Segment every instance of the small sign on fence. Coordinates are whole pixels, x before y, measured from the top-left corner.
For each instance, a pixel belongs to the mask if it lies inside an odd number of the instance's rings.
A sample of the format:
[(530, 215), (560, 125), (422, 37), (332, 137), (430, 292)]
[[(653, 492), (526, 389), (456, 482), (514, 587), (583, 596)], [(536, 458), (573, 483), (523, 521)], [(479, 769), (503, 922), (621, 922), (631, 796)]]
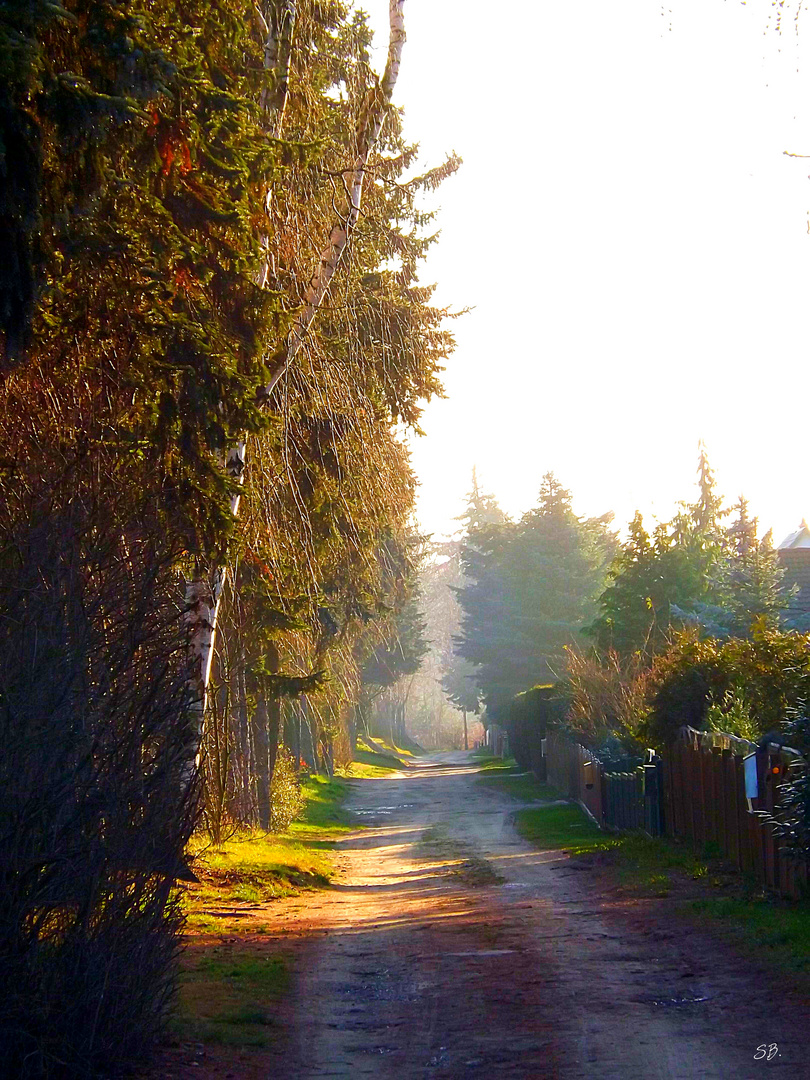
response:
[(744, 757), (743, 761), (745, 785), (745, 794), (747, 798), (749, 811), (752, 811), (752, 799), (757, 798), (759, 793), (757, 767), (757, 758), (756, 751)]

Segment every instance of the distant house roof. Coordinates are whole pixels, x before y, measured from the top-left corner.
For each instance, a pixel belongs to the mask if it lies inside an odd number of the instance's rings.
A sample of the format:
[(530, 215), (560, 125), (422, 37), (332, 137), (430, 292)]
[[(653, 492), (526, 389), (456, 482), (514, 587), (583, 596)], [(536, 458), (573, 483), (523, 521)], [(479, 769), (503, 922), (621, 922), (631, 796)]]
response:
[(786, 587), (795, 587), (797, 591), (791, 598), (788, 605), (788, 613), (793, 616), (798, 615), (810, 615), (810, 527), (804, 519), (799, 529), (787, 536), (776, 548), (779, 560), (785, 571), (783, 583)]
[(788, 535), (777, 547), (777, 551), (782, 551), (800, 549), (810, 549), (810, 527), (803, 518), (801, 525), (798, 530)]

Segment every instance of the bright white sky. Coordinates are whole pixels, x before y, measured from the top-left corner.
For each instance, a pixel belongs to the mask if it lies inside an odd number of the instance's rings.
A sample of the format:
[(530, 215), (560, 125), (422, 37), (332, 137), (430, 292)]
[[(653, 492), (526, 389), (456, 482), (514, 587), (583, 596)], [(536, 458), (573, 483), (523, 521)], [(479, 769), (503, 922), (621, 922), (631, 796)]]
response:
[[(782, 153), (810, 154), (810, 10), (793, 25), (799, 0), (786, 0), (781, 35), (769, 0), (670, 0), (662, 7), (650, 0), (406, 0), (407, 40), (395, 101), (405, 109), (406, 131), (432, 165), (454, 148), (465, 165), (439, 192), (441, 237), (422, 280), (438, 282), (437, 302), (475, 310), (454, 324), (458, 347), (445, 372), (447, 399), (429, 405), (412, 457), (420, 483), (419, 517), (424, 530), (454, 532), (475, 463), (483, 485), (513, 517), (533, 506), (543, 473), (549, 469), (573, 492), (576, 512), (590, 516), (615, 510), (617, 527), (626, 525), (636, 508), (665, 520), (679, 499), (692, 499), (699, 438), (704, 438), (722, 491), (732, 498), (744, 492), (763, 529), (773, 526), (777, 542), (810, 513), (808, 410), (810, 321), (810, 162)], [(387, 0), (364, 0), (381, 39), (377, 67), (382, 70), (387, 31)]]

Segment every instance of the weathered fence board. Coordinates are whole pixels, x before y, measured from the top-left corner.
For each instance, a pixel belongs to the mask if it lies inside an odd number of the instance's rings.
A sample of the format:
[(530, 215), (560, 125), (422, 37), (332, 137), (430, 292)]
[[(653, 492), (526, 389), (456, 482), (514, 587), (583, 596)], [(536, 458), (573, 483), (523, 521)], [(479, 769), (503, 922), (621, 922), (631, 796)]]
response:
[(746, 796), (742, 755), (752, 745), (730, 736), (710, 736), (685, 728), (682, 735), (668, 750), (662, 761), (627, 772), (610, 772), (590, 750), (560, 735), (546, 736), (545, 767), (548, 783), (565, 795), (580, 802), (601, 826), (620, 829), (641, 829), (652, 836), (665, 835), (686, 840), (700, 850), (712, 844), (743, 873), (753, 876), (772, 890), (794, 899), (806, 894), (808, 883), (808, 865), (786, 858), (772, 827), (757, 811), (773, 812), (778, 805), (778, 784), (785, 772), (785, 760), (779, 751), (757, 752), (758, 799), (754, 799), (750, 812)]

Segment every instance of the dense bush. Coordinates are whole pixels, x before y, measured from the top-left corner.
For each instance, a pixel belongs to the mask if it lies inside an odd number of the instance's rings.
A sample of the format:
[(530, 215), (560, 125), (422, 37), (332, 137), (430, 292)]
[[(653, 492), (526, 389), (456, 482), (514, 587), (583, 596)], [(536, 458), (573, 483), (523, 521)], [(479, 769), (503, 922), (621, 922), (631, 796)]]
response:
[[(725, 642), (699, 638), (696, 632), (684, 632), (678, 635), (669, 651), (655, 660), (649, 677), (648, 712), (639, 730), (651, 746), (662, 747), (674, 739), (679, 727), (686, 724), (699, 729), (721, 726), (726, 731), (740, 718), (742, 701), (752, 726), (748, 730), (757, 737), (781, 726), (791, 711), (805, 701), (810, 691), (810, 635), (778, 632), (763, 625), (755, 629), (750, 639), (733, 638)], [(724, 727), (723, 714), (729, 718)]]
[(567, 654), (565, 683), (568, 693), (569, 703), (565, 718), (567, 727), (576, 740), (595, 751), (605, 749), (611, 757), (622, 757), (639, 752), (638, 732), (646, 712), (647, 671), (641, 654), (635, 654), (625, 659), (612, 649), (603, 657), (594, 650), (585, 652), (569, 647)]
[(0, 799), (0, 1075), (21, 1080), (37, 1077), (94, 1077), (139, 1058), (160, 1028), (172, 986), (172, 964), (182, 920), (172, 897), (172, 880), (182, 868), (181, 854), (193, 822), (193, 779), (188, 773), (187, 677), (179, 589), (161, 531), (143, 512), (138, 528), (115, 529), (110, 510), (73, 497), (61, 508), (52, 492), (45, 513), (0, 535)]
[(791, 762), (784, 780), (779, 789), (779, 804), (776, 810), (775, 826), (789, 855), (799, 859), (810, 860), (810, 719), (807, 708), (803, 706), (792, 711), (784, 725), (785, 741), (802, 755)]
[(546, 684), (536, 686), (514, 697), (506, 711), (505, 724), (508, 733), (511, 752), (522, 769), (537, 769), (541, 751), (540, 742), (549, 730), (560, 725), (565, 714), (567, 703), (564, 694), (564, 689), (555, 684)]

